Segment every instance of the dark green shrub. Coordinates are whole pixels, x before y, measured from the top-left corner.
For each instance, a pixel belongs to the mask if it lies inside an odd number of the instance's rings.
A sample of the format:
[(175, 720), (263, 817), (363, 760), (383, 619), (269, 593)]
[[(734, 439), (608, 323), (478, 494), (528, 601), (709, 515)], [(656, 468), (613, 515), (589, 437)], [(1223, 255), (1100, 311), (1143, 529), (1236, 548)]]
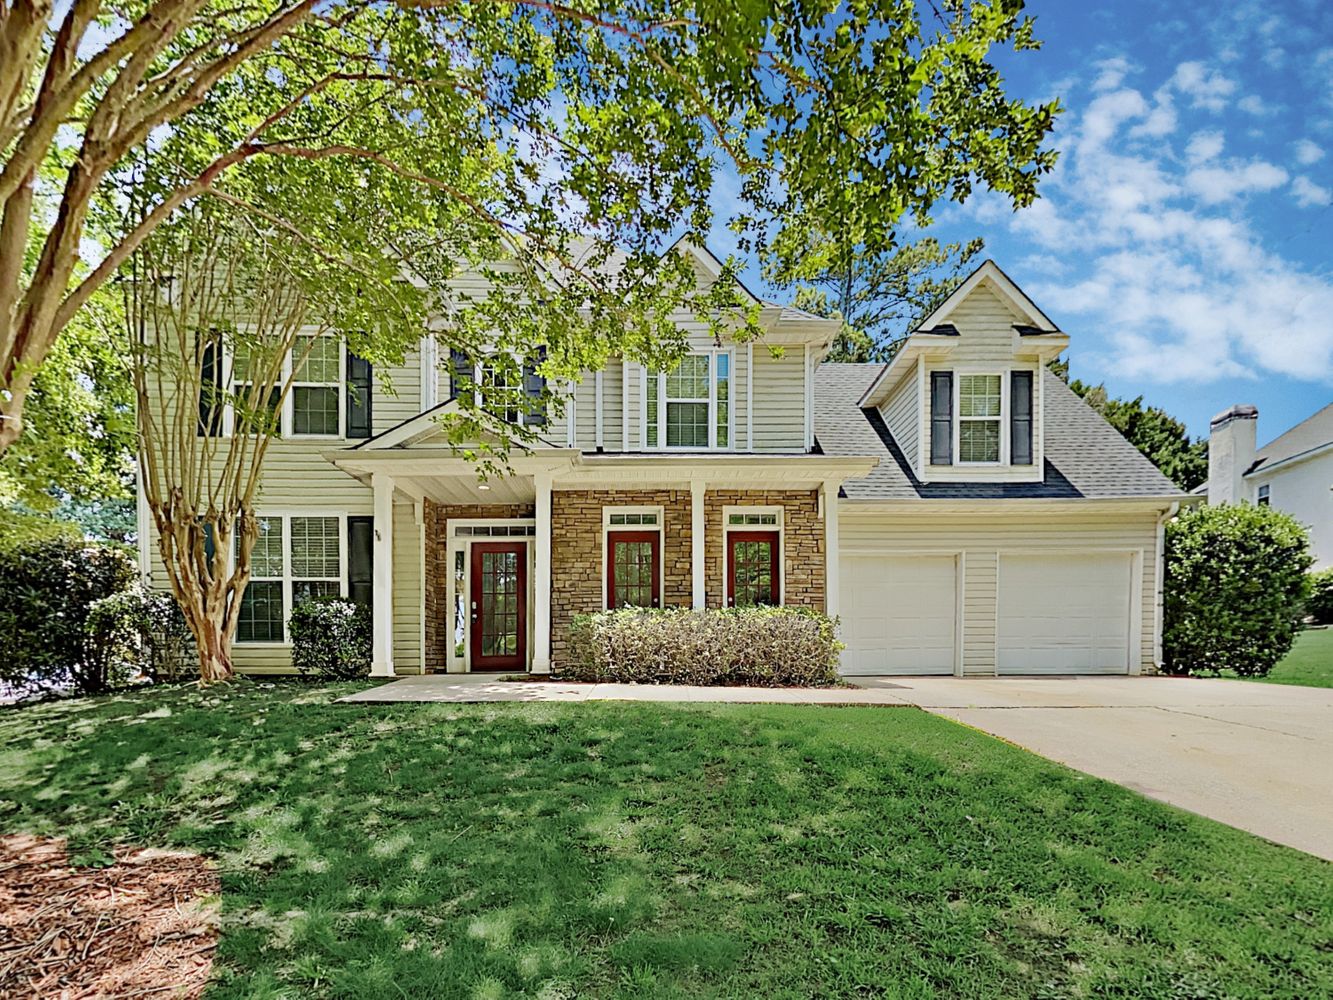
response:
[(369, 674), (372, 654), (373, 629), (370, 611), (364, 606), (342, 598), (321, 598), (301, 602), (293, 610), (289, 620), (293, 665), (303, 676), (342, 680), (364, 677)]
[(570, 664), (561, 674), (571, 679), (606, 682), (671, 683), (702, 685), (776, 686), (824, 686), (838, 683), (837, 663), (841, 645), (835, 638), (836, 621), (808, 609), (759, 607), (740, 609), (626, 609), (576, 616), (571, 626)]
[(1243, 676), (1264, 676), (1291, 648), (1304, 611), (1310, 583), (1306, 573), (1311, 561), (1306, 530), (1290, 516), (1271, 507), (1243, 504), (1194, 507), (1166, 526), (1163, 653), (1166, 667), (1171, 673), (1196, 675), (1232, 671)]
[(94, 615), (94, 630), (89, 630), (89, 616), (97, 602), (128, 589), (136, 575), (130, 555), (118, 546), (92, 543), (66, 536), (19, 541), (0, 548), (0, 682), (24, 691), (57, 689), (69, 686), (81, 694), (108, 690), (115, 682), (115, 656), (100, 647), (110, 634), (120, 635), (112, 609)]
[(1333, 624), (1333, 567), (1310, 574), (1311, 593), (1306, 606), (1307, 614), (1312, 617), (1315, 623), (1323, 625)]

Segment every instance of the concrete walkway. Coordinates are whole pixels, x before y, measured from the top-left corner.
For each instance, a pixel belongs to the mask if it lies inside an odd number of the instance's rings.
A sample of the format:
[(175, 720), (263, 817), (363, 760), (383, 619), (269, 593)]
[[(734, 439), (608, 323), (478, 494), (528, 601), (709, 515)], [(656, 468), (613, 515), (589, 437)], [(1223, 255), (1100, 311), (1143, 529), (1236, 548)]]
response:
[(1283, 844), (1333, 860), (1333, 690), (1221, 680), (1111, 677), (976, 679), (899, 677), (851, 679), (856, 687), (834, 689), (706, 688), (685, 686), (506, 681), (483, 675), (435, 675), (406, 678), (341, 699), (347, 702), (520, 702), (613, 700), (850, 705), (915, 706), (984, 731), (1056, 761)]

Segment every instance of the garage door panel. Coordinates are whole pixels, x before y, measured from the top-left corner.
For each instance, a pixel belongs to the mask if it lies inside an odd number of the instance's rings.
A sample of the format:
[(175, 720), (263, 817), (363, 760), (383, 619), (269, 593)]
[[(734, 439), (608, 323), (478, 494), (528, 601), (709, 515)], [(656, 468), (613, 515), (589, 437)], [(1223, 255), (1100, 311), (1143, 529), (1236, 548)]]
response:
[(843, 558), (840, 582), (843, 608), (841, 638), (845, 645), (841, 661), (842, 672), (849, 675), (909, 674), (950, 674), (954, 671), (957, 591), (956, 560), (951, 556), (856, 556)]
[(1129, 660), (1129, 625), (1132, 559), (1127, 553), (1083, 554), (1011, 555), (1001, 556), (997, 610), (997, 668), (999, 673), (1126, 673)]

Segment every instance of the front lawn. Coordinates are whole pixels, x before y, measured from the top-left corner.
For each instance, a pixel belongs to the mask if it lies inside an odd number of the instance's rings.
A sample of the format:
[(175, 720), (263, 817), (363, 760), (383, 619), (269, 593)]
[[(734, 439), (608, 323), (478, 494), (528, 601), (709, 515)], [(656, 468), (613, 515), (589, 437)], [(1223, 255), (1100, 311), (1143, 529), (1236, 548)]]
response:
[(0, 829), (71, 837), (71, 853), (93, 856), (114, 841), (207, 851), (222, 864), (223, 931), (214, 997), (902, 997), (1308, 997), (1333, 995), (1333, 866), (1049, 763), (968, 729), (911, 709), (624, 704), (334, 705), (329, 700), (346, 689), (239, 683), (227, 691), (159, 690), (5, 711), (0, 717)]
[(1293, 649), (1273, 670), (1267, 677), (1254, 679), (1274, 683), (1300, 685), (1316, 687), (1333, 687), (1333, 628), (1304, 630), (1297, 638)]

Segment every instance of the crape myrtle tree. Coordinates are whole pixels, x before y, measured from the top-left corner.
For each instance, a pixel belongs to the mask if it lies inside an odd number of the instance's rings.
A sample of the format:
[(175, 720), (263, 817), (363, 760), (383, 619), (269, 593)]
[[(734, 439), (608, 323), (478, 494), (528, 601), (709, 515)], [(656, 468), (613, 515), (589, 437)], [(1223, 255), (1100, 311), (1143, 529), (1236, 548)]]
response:
[[(978, 182), (1026, 205), (1053, 156), (1041, 149), (1057, 107), (1010, 100), (988, 55), (994, 46), (1035, 47), (1020, 0), (851, 3), (805, 0), (786, 4), (641, 0), (503, 0), (463, 4), (445, 0), (86, 0), (0, 0), (0, 453), (18, 438), (32, 382), (62, 330), (158, 226), (246, 164), (290, 176), (305, 171), (304, 196), (329, 203), (335, 224), (361, 209), (442, 215), (445, 239), (466, 236), (465, 250), (501, 244), (517, 267), (496, 277), (498, 286), (541, 284), (550, 309), (576, 303), (596, 323), (679, 293), (684, 276), (664, 277), (657, 259), (666, 235), (709, 231), (714, 178), (725, 165), (740, 181), (727, 209), (743, 253), (781, 266), (805, 252), (808, 232), (836, 230), (870, 254), (886, 247), (905, 214), (922, 219), (939, 199), (963, 199)], [(551, 370), (619, 349), (648, 350), (649, 323), (636, 322), (604, 344), (560, 351)], [(358, 167), (362, 178), (380, 170), (401, 181), (391, 198), (358, 206)], [(542, 316), (536, 306), (500, 311), (520, 326)], [(249, 199), (277, 227), (293, 221)], [(376, 250), (407, 254), (420, 247), (384, 242)], [(593, 241), (580, 258), (571, 251), (575, 236)], [(490, 238), (476, 242), (468, 222), (487, 226)], [(442, 242), (426, 228), (421, 239), (438, 251)], [(380, 179), (369, 184), (382, 196), (392, 186)]]

